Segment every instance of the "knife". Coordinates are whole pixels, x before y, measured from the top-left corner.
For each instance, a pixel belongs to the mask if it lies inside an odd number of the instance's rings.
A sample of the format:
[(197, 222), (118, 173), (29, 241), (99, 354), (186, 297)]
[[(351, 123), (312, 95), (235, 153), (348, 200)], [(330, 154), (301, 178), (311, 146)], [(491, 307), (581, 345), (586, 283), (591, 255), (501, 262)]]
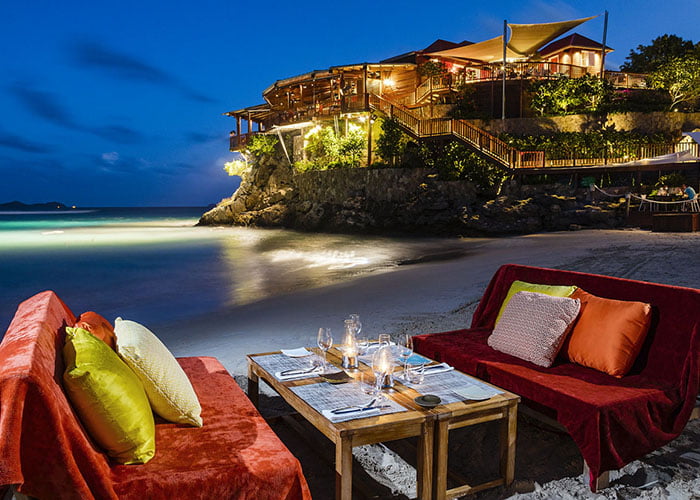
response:
[(382, 405), (380, 406), (361, 407), (351, 408), (343, 408), (332, 410), (331, 409), (331, 413), (337, 415), (351, 413), (362, 412), (375, 409), (383, 409), (390, 408), (390, 405)]

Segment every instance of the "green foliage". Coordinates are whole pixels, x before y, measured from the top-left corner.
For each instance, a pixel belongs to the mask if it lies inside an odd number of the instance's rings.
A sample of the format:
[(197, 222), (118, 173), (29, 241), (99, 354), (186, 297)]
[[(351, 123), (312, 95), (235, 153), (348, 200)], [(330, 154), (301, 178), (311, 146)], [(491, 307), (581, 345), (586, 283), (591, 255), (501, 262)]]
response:
[(688, 182), (685, 176), (682, 174), (674, 172), (674, 173), (667, 174), (659, 177), (657, 182), (655, 183), (655, 187), (658, 188), (666, 186), (667, 187), (679, 187)]
[(463, 84), (458, 87), (455, 104), (452, 109), (448, 112), (448, 116), (455, 119), (462, 119), (477, 118), (479, 114), (477, 108), (474, 96), (475, 94), (475, 85)]
[(668, 62), (663, 64), (648, 76), (648, 82), (651, 87), (664, 90), (668, 92), (671, 102), (669, 109), (674, 109), (678, 105), (682, 103), (688, 103), (696, 99), (700, 98), (700, 56), (691, 54), (675, 58)]
[(334, 168), (350, 168), (359, 166), (361, 158), (367, 147), (367, 141), (366, 132), (363, 127), (349, 122), (345, 131), (336, 132), (335, 128), (331, 126), (322, 126), (318, 125), (309, 131), (305, 137), (307, 144), (305, 149), (308, 158), (308, 162), (297, 162), (297, 171), (306, 171), (312, 169), (324, 170)]
[(574, 113), (588, 113), (602, 111), (611, 100), (613, 93), (613, 85), (607, 80), (585, 74), (582, 78), (569, 78), (564, 76), (551, 80), (535, 80), (530, 87), (532, 94), (531, 107), (541, 115), (564, 115)]
[(440, 178), (444, 180), (465, 180), (473, 183), (482, 192), (496, 192), (500, 184), (507, 174), (500, 168), (483, 159), (464, 145), (455, 141), (453, 141), (443, 146), (438, 145), (424, 146), (421, 151), (421, 155), (424, 159), (425, 166), (435, 168), (438, 172)]
[(608, 112), (643, 112), (666, 111), (671, 102), (667, 92), (657, 89), (624, 89), (615, 91)]
[(248, 163), (244, 160), (233, 160), (224, 164), (224, 169), (228, 174), (230, 176), (236, 176), (243, 177), (246, 172), (248, 171), (249, 167)]
[(692, 41), (683, 39), (675, 35), (671, 35), (665, 34), (654, 39), (650, 45), (640, 45), (635, 49), (631, 50), (624, 63), (620, 67), (621, 71), (637, 73), (650, 73), (655, 71), (664, 65), (679, 57), (683, 57), (698, 49), (700, 45), (694, 46)]
[(275, 152), (275, 147), (278, 142), (278, 138), (272, 135), (256, 134), (251, 137), (246, 145), (246, 150), (256, 157), (271, 155)]
[(302, 173), (317, 169), (316, 168), (316, 166), (312, 161), (306, 160), (301, 160), (294, 163), (294, 168), (298, 173)]
[(625, 156), (628, 152), (628, 148), (632, 146), (668, 143), (674, 139), (662, 133), (649, 135), (623, 131), (617, 131), (610, 127), (602, 127), (598, 132), (561, 132), (552, 135), (530, 136), (516, 136), (503, 134), (499, 137), (510, 145), (522, 151), (544, 151), (547, 158), (552, 159), (566, 159), (574, 157), (583, 157), (600, 158)]
[(445, 64), (441, 61), (429, 61), (419, 66), (418, 71), (419, 74), (426, 77), (429, 77), (441, 75), (447, 72), (447, 68)]
[(402, 130), (398, 122), (393, 118), (382, 118), (380, 125), (381, 131), (376, 144), (376, 151), (383, 161), (392, 166), (396, 165), (396, 160), (402, 156), (405, 150), (409, 138)]

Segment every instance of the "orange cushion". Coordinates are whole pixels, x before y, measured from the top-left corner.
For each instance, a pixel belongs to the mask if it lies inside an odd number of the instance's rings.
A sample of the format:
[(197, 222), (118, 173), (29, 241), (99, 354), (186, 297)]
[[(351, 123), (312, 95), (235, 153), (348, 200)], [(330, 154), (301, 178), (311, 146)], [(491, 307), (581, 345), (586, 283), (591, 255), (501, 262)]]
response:
[(116, 338), (113, 327), (109, 321), (99, 314), (91, 310), (80, 315), (76, 321), (75, 327), (84, 329), (91, 333), (94, 336), (102, 340), (116, 352)]
[(649, 328), (651, 317), (651, 307), (648, 303), (615, 300), (597, 297), (578, 288), (570, 297), (581, 300), (581, 311), (570, 335), (563, 347), (562, 351), (572, 362), (604, 372), (619, 378), (628, 373), (640, 351)]

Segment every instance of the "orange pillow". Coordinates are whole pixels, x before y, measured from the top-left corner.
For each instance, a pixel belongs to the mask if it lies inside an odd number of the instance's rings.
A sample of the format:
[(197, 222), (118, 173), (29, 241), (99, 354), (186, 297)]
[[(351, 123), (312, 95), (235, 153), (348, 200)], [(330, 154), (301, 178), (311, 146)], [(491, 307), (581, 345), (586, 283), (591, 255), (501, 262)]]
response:
[(80, 315), (76, 321), (75, 327), (86, 330), (96, 337), (103, 341), (116, 352), (116, 338), (113, 326), (104, 317), (93, 311), (89, 311)]
[(649, 328), (651, 319), (651, 305), (646, 303), (602, 298), (578, 289), (570, 296), (581, 301), (581, 311), (570, 335), (561, 350), (572, 362), (604, 372), (619, 378), (628, 373), (640, 351)]

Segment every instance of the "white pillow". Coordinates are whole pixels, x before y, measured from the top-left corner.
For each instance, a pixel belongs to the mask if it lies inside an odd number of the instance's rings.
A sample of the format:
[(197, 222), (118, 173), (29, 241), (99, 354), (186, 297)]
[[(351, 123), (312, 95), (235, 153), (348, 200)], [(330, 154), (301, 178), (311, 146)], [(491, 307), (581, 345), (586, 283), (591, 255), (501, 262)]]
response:
[(563, 343), (571, 325), (578, 315), (580, 308), (580, 300), (566, 297), (558, 297), (532, 292), (517, 292), (508, 303), (499, 321), (488, 339), (488, 345), (497, 350), (531, 362), (539, 366), (550, 367)]
[(152, 408), (161, 417), (172, 422), (202, 426), (201, 407), (190, 381), (174, 357), (163, 343), (147, 328), (135, 322), (116, 318), (114, 327), (118, 354), (136, 374), (142, 382)]

